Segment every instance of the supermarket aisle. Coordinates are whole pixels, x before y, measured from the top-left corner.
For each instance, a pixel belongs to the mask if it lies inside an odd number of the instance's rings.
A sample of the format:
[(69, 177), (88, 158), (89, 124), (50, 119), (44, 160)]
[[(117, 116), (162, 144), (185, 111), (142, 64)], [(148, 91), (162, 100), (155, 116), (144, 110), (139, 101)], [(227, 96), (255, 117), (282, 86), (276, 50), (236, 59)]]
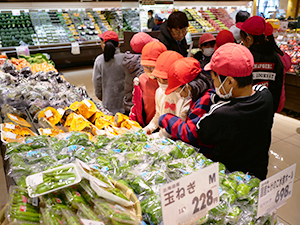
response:
[[(296, 225), (300, 224), (300, 161), (300, 121), (280, 114), (275, 114), (274, 123), (272, 133), (272, 142), (270, 150), (269, 170), (268, 177), (269, 177), (297, 162), (295, 181), (294, 179), (293, 196), (288, 200), (287, 204), (282, 207), (278, 210), (279, 221), (286, 225)], [(79, 68), (81, 69), (63, 70), (61, 71), (69, 82), (77, 86), (80, 85), (85, 85), (90, 96), (95, 100), (97, 100), (94, 94), (92, 79), (92, 67)]]
[[(286, 225), (298, 225), (300, 220), (300, 148), (300, 120), (296, 120), (276, 113), (272, 134), (272, 144), (270, 150), (269, 172), (267, 176), (271, 176), (276, 173), (295, 163), (297, 163), (295, 182), (293, 189), (293, 195), (283, 207), (278, 210), (279, 221)], [(85, 86), (88, 93), (95, 101), (100, 101), (95, 97), (92, 79), (92, 67), (86, 67), (82, 68), (75, 68), (61, 71), (69, 82), (77, 86)], [(0, 189), (1, 193), (0, 198), (0, 209), (4, 206), (7, 201), (6, 186), (4, 175), (4, 171), (1, 156), (0, 157)]]

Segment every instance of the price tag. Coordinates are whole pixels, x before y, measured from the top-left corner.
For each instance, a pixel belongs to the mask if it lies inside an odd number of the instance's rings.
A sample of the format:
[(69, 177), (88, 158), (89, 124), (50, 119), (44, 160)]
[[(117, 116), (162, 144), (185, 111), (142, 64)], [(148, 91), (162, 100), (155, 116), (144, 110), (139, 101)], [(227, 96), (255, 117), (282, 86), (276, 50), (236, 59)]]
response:
[(105, 225), (103, 222), (90, 220), (86, 219), (81, 219), (81, 221), (83, 224), (84, 225)]
[(43, 129), (43, 133), (46, 134), (52, 134), (52, 133), (51, 129)]
[(48, 119), (49, 118), (53, 116), (53, 114), (51, 110), (47, 110), (45, 113), (45, 115)]
[(30, 54), (28, 46), (18, 46), (20, 47), (15, 47), (18, 57), (20, 55), (24, 55), (29, 56)]
[(79, 43), (77, 42), (72, 42), (71, 45), (71, 53), (75, 55), (78, 54), (80, 54), (80, 50)]
[(281, 35), (277, 37), (278, 42), (279, 41), (283, 40), (284, 36), (282, 35)]
[(20, 10), (12, 10), (12, 15), (15, 16), (20, 16), (21, 13)]
[(17, 135), (11, 132), (6, 132), (6, 138), (11, 139), (16, 139)]
[(265, 180), (261, 182), (260, 181), (259, 190), (258, 206), (257, 213), (257, 218), (265, 214), (266, 213), (271, 214), (275, 210), (285, 204), (287, 199), (291, 197), (292, 193), (296, 167), (296, 164), (293, 165), (280, 172)]
[(64, 114), (64, 110), (62, 108), (58, 108), (57, 110), (61, 116), (62, 115)]
[(42, 183), (43, 183), (43, 175), (42, 173), (38, 173), (38, 174), (31, 175), (30, 178), (30, 186), (34, 187)]
[(29, 13), (29, 9), (24, 9), (24, 13)]
[(49, 12), (49, 9), (45, 9), (45, 12)]
[(22, 205), (21, 205), (19, 209), (21, 210), (19, 211), (26, 212), (26, 206)]
[(181, 224), (179, 225), (191, 224), (198, 220), (206, 215), (209, 210), (219, 205), (219, 163), (215, 163), (205, 168), (172, 182), (162, 186), (160, 190), (162, 208), (163, 220), (164, 224)]
[(10, 118), (14, 120), (18, 121), (18, 118), (15, 116), (11, 114), (9, 114)]
[(85, 105), (89, 108), (92, 106), (88, 100), (86, 99), (83, 100), (83, 101)]
[(15, 129), (15, 125), (13, 124), (6, 123), (5, 126), (7, 129)]
[(62, 9), (57, 9), (58, 12), (62, 12)]

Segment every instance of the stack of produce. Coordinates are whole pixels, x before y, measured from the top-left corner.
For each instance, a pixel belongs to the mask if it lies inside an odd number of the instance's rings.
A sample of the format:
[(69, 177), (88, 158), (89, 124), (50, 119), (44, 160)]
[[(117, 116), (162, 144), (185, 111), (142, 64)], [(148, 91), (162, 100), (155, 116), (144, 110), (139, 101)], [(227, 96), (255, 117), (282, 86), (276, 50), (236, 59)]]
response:
[(60, 21), (63, 26), (65, 30), (68, 35), (70, 41), (80, 41), (81, 39), (79, 35), (77, 30), (76, 30), (75, 26), (70, 18), (69, 14), (66, 12), (62, 12), (64, 13), (57, 13), (58, 17), (59, 17)]
[(101, 30), (101, 34), (102, 33), (106, 31), (112, 31), (112, 29), (110, 25), (106, 19), (103, 13), (101, 12), (103, 11), (96, 11), (98, 12), (94, 12), (94, 17), (96, 21), (98, 23), (99, 29)]
[(211, 8), (210, 11), (217, 17), (215, 18), (221, 22), (220, 25), (224, 24), (228, 29), (235, 24), (233, 19), (230, 16), (225, 9), (221, 8)]
[(216, 15), (211, 10), (213, 9), (207, 10), (206, 11), (200, 10), (200, 12), (205, 19), (218, 31), (220, 31), (226, 29), (228, 30), (229, 28), (222, 22), (218, 19), (218, 15)]
[[(26, 185), (24, 181), (27, 175), (47, 170), (51, 168), (73, 162), (76, 158), (81, 160), (87, 164), (81, 164), (84, 171), (96, 177), (101, 175), (102, 180), (105, 173), (109, 177), (133, 189), (141, 203), (144, 221), (148, 224), (162, 224), (162, 216), (159, 191), (161, 186), (214, 163), (200, 153), (196, 152), (194, 148), (180, 141), (175, 142), (167, 139), (150, 139), (140, 131), (135, 133), (125, 133), (122, 137), (110, 138), (101, 135), (94, 138), (91, 142), (86, 134), (76, 133), (60, 135), (56, 138), (49, 138), (45, 136), (29, 137), (25, 141), (29, 144), (8, 143), (5, 159), (9, 159), (10, 167), (9, 174), (14, 178), (18, 185), (23, 187)], [(267, 224), (271, 221), (268, 215), (255, 219), (257, 207), (259, 179), (240, 172), (228, 173), (224, 165), (220, 163), (219, 171), (220, 181), (220, 205), (212, 210), (196, 224)], [(68, 193), (67, 189), (62, 189), (67, 197), (73, 195)], [(101, 205), (92, 200), (97, 207)], [(96, 214), (104, 211), (100, 211), (96, 210)], [(79, 191), (81, 196), (86, 196)], [(116, 194), (120, 192), (111, 191)], [(90, 196), (87, 202), (91, 201)], [(77, 205), (78, 201), (72, 204)]]
[(187, 14), (187, 15), (189, 19), (189, 29), (188, 27), (189, 32), (193, 33), (210, 32), (216, 31), (214, 27), (206, 20), (194, 9), (187, 9), (183, 11)]
[(123, 30), (126, 31), (139, 32), (140, 30), (140, 26), (139, 11), (137, 9), (131, 10), (133, 9), (124, 9), (122, 10), (123, 18)]
[(292, 61), (292, 65), (288, 72), (290, 73), (294, 73), (299, 74), (300, 72), (300, 46), (297, 40), (295, 39), (289, 39), (288, 42), (288, 44), (282, 44), (280, 45), (280, 49), (286, 53), (290, 56)]
[(109, 24), (112, 30), (116, 32), (119, 36), (119, 38), (123, 38), (123, 27), (122, 16), (122, 12), (120, 10), (112, 11), (106, 10), (101, 12), (102, 13)]
[(21, 41), (29, 45), (33, 45), (33, 41), (31, 37), (32, 34), (35, 34), (30, 18), (28, 14), (29, 13), (23, 13), (22, 12), (20, 16), (13, 16), (12, 13), (0, 13), (0, 33), (1, 37), (2, 47), (17, 46), (19, 46)]
[(95, 28), (95, 21), (93, 17), (88, 13), (84, 11), (79, 11), (71, 10), (73, 11), (69, 11), (69, 13), (70, 17), (74, 24), (80, 36), (82, 41), (93, 40), (99, 40), (98, 33), (97, 29), (96, 31)]

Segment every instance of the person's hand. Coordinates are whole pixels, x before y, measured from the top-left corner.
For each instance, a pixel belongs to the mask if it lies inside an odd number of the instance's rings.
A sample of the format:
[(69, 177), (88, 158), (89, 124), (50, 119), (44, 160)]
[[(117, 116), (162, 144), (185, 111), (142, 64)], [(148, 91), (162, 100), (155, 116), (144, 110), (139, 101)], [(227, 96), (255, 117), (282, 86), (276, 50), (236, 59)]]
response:
[(144, 130), (147, 135), (153, 134), (152, 133), (152, 132), (148, 127), (144, 127), (146, 128), (143, 128), (143, 132)]

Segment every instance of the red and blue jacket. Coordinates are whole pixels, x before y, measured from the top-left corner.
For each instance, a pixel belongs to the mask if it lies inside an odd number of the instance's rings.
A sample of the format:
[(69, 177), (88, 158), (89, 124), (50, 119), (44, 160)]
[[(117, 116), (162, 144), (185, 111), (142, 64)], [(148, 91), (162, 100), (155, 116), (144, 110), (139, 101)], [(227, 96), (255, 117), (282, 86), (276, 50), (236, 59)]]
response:
[(196, 101), (191, 101), (190, 109), (187, 116), (186, 121), (182, 121), (180, 117), (175, 116), (172, 114), (165, 114), (159, 117), (159, 126), (164, 128), (174, 139), (179, 139), (187, 143), (189, 143), (196, 147), (201, 147), (200, 151), (205, 154), (210, 154), (214, 146), (212, 145), (205, 145), (199, 140), (198, 135), (196, 129), (196, 125), (200, 119), (204, 114), (209, 112), (210, 107), (213, 103), (213, 97), (215, 94), (214, 90), (209, 89)]

